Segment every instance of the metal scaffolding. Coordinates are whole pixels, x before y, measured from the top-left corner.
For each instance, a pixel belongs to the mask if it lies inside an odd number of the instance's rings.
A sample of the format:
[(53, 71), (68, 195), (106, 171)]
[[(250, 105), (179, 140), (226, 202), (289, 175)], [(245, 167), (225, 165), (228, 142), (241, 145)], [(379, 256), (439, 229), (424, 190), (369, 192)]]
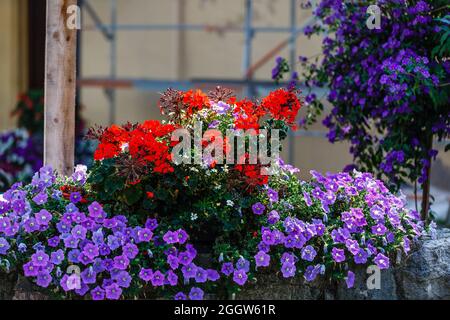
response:
[[(297, 60), (296, 41), (299, 34), (313, 21), (313, 16), (300, 26), (296, 25), (297, 11), (296, 0), (290, 0), (290, 27), (257, 27), (252, 25), (253, 15), (253, 0), (245, 0), (245, 20), (242, 27), (230, 26), (222, 27), (218, 26), (195, 24), (120, 24), (117, 20), (117, 0), (110, 0), (110, 24), (103, 23), (100, 17), (92, 6), (89, 0), (79, 0), (80, 7), (91, 17), (94, 24), (94, 30), (100, 31), (109, 45), (110, 58), (109, 65), (109, 73), (108, 77), (88, 78), (80, 78), (78, 82), (80, 87), (87, 86), (104, 88), (109, 104), (109, 123), (116, 123), (116, 89), (123, 88), (133, 88), (141, 90), (159, 91), (171, 87), (183, 90), (196, 87), (204, 88), (221, 85), (236, 89), (241, 87), (245, 96), (256, 96), (260, 90), (268, 90), (279, 87), (282, 83), (277, 85), (272, 81), (260, 81), (253, 78), (254, 72), (277, 54), (282, 49), (288, 45), (291, 70), (295, 70)], [(141, 78), (122, 78), (117, 75), (117, 31), (128, 31), (149, 30), (168, 31), (172, 30), (237, 32), (244, 33), (244, 42), (242, 64), (242, 78), (234, 80), (215, 78), (181, 80), (172, 80)], [(256, 33), (287, 33), (289, 37), (252, 65), (252, 49), (253, 39)], [(294, 146), (294, 137), (291, 133), (289, 140), (289, 161), (293, 164)], [(78, 62), (81, 58), (81, 50), (78, 50)], [(317, 132), (312, 134), (317, 137)]]

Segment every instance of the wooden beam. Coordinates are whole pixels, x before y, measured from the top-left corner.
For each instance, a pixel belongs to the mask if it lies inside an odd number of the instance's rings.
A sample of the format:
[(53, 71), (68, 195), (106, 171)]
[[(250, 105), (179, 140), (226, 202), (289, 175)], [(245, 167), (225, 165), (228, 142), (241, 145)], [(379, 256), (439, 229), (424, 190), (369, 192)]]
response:
[(66, 176), (72, 174), (74, 165), (75, 111), (76, 73), (76, 42), (77, 30), (67, 28), (68, 15), (67, 8), (77, 4), (77, 0), (47, 0), (46, 44), (45, 79), (45, 120), (44, 143), (44, 163), (51, 166), (59, 173)]

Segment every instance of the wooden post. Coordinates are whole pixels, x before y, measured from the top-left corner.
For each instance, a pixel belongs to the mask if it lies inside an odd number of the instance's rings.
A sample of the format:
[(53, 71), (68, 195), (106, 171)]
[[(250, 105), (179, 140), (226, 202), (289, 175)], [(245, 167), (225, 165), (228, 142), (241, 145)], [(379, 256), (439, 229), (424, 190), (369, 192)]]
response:
[(68, 28), (67, 22), (69, 17), (66, 8), (77, 4), (77, 0), (47, 0), (46, 51), (45, 74), (45, 117), (44, 140), (44, 163), (53, 167), (59, 174), (70, 175), (73, 171), (74, 162), (75, 116), (76, 65), (76, 40), (77, 32), (76, 28)]

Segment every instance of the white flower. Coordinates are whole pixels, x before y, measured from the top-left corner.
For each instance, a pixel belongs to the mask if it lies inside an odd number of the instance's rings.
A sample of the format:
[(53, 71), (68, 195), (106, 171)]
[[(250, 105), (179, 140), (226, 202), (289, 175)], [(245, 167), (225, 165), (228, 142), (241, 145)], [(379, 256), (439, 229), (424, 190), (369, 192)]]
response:
[(191, 221), (195, 221), (198, 217), (198, 215), (194, 213), (191, 213)]
[(230, 207), (234, 206), (234, 202), (231, 200), (227, 200), (226, 204), (227, 202), (227, 206), (231, 206)]

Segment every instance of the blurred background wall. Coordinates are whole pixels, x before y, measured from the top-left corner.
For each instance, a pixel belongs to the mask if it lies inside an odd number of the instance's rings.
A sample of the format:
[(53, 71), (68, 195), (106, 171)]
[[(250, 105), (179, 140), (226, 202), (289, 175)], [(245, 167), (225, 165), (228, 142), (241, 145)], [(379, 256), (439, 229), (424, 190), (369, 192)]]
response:
[[(243, 79), (244, 32), (227, 32), (223, 30), (242, 27), (245, 22), (245, 0), (117, 0), (117, 24), (201, 24), (206, 26), (204, 31), (168, 30), (118, 31), (116, 45), (117, 62), (114, 66), (118, 78), (141, 78), (175, 80), (187, 80), (195, 78), (234, 79)], [(0, 130), (13, 127), (13, 123), (9, 115), (14, 106), (18, 94), (28, 89), (43, 87), (44, 71), (45, 11), (45, 0), (0, 0)], [(291, 144), (285, 143), (284, 155), (287, 160), (287, 148), (293, 151), (292, 162), (301, 169), (303, 179), (309, 177), (308, 171), (313, 168), (323, 172), (340, 170), (352, 160), (348, 152), (348, 145), (344, 143), (330, 144), (324, 137), (324, 128), (318, 124), (311, 128), (316, 131), (316, 136), (298, 135)], [(102, 33), (94, 27), (95, 21), (83, 5), (80, 47), (80, 77), (85, 78), (107, 78), (111, 71), (110, 44)], [(160, 118), (157, 102), (159, 90), (141, 90), (142, 88), (118, 88), (116, 92), (117, 108), (115, 120), (119, 124), (128, 121), (136, 122), (151, 118)], [(290, 0), (253, 0), (253, 10), (252, 25), (256, 27), (289, 27), (290, 15)], [(82, 86), (78, 98), (83, 107), (83, 114), (89, 124), (109, 125), (109, 104), (104, 88), (96, 86)], [(252, 43), (251, 62), (255, 63), (288, 38), (290, 34), (278, 32), (274, 33), (256, 33)], [(307, 39), (300, 33), (296, 40), (296, 54), (309, 57), (320, 53), (320, 38)], [(89, 5), (103, 23), (111, 23), (111, 0), (89, 0)], [(276, 56), (290, 57), (287, 45), (255, 72), (254, 79), (271, 81), (271, 71)], [(444, 187), (449, 185), (450, 154), (440, 153), (436, 178)], [(299, 27), (311, 16), (311, 9), (300, 9), (301, 1), (296, 2), (298, 8), (295, 20)]]

